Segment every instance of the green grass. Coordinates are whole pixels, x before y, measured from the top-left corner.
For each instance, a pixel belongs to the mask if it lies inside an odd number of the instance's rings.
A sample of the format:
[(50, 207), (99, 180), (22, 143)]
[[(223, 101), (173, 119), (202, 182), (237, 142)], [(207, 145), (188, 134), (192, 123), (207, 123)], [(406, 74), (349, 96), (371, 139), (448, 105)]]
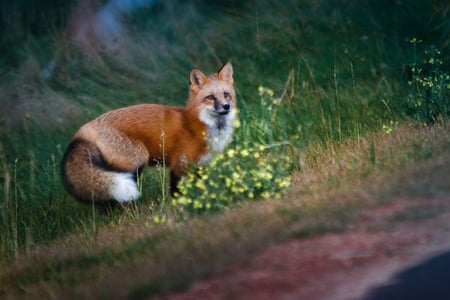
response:
[[(119, 55), (89, 55), (72, 45), (63, 34), (69, 12), (67, 6), (55, 6), (51, 3), (0, 5), (1, 24), (8, 24), (1, 38), (0, 89), (2, 96), (0, 141), (0, 266), (19, 265), (9, 273), (0, 273), (2, 283), (7, 281), (0, 294), (29, 289), (38, 294), (45, 290), (72, 293), (72, 288), (88, 286), (87, 291), (107, 292), (89, 285), (89, 279), (98, 280), (103, 270), (114, 283), (113, 270), (137, 270), (149, 279), (134, 286), (130, 283), (121, 292), (139, 297), (148, 293), (181, 286), (195, 278), (212, 272), (235, 257), (247, 255), (268, 244), (290, 236), (304, 236), (342, 228), (357, 218), (359, 209), (377, 200), (370, 197), (365, 201), (334, 202), (328, 200), (348, 195), (353, 200), (368, 192), (376, 193), (373, 186), (390, 172), (417, 161), (427, 160), (448, 152), (448, 115), (449, 111), (448, 60), (449, 55), (448, 24), (444, 11), (449, 6), (440, 2), (410, 1), (406, 4), (365, 1), (258, 1), (249, 3), (221, 2), (211, 4), (201, 0), (188, 3), (180, 2), (162, 3), (126, 16), (129, 33)], [(64, 191), (59, 176), (59, 162), (67, 144), (80, 125), (111, 109), (143, 102), (183, 105), (188, 95), (188, 76), (191, 69), (198, 67), (209, 74), (230, 59), (233, 65), (238, 100), (240, 126), (236, 130), (230, 150), (248, 149), (253, 156), (228, 157), (218, 176), (230, 175), (240, 166), (239, 178), (258, 177), (257, 162), (263, 162), (275, 180), (242, 182), (246, 190), (257, 189), (257, 195), (275, 196), (281, 178), (294, 178), (280, 199), (253, 201), (249, 195), (227, 193), (227, 198), (211, 216), (186, 215), (166, 198), (165, 173), (162, 169), (147, 170), (141, 180), (142, 198), (131, 207), (104, 217), (90, 206), (77, 203)], [(39, 73), (55, 56), (56, 68), (50, 81), (40, 78)], [(439, 63), (430, 64), (430, 46), (439, 50)], [(206, 261), (196, 274), (192, 274), (192, 268), (200, 261)], [(171, 261), (187, 252), (192, 257)], [(143, 266), (156, 270), (150, 276)], [(447, 191), (446, 183), (434, 187)], [(404, 190), (414, 190), (411, 186), (403, 184)], [(410, 43), (415, 36), (422, 43)], [(289, 164), (277, 164), (280, 157)], [(422, 184), (420, 190), (427, 190), (429, 184)], [(265, 151), (254, 151), (261, 144)], [(424, 70), (416, 74), (411, 67)], [(46, 25), (42, 18), (53, 20)]]
[[(39, 246), (18, 257), (17, 261), (0, 274), (3, 285), (0, 293), (18, 297), (41, 297), (49, 294), (73, 298), (93, 298), (114, 296), (144, 298), (149, 295), (181, 288), (198, 278), (206, 276), (223, 268), (230, 263), (239, 263), (263, 247), (290, 237), (304, 237), (325, 232), (342, 230), (356, 221), (365, 210), (400, 196), (414, 198), (431, 192), (446, 195), (450, 190), (445, 174), (450, 162), (450, 139), (448, 126), (417, 127), (401, 126), (389, 134), (382, 132), (370, 134), (358, 141), (351, 139), (321, 146), (313, 145), (304, 149), (303, 170), (293, 178), (293, 185), (280, 200), (270, 199), (258, 202), (245, 201), (237, 204), (220, 213), (205, 217), (195, 217), (181, 223), (170, 217), (166, 223), (154, 223), (151, 214), (142, 214), (133, 218), (122, 216), (119, 221), (100, 226), (94, 234), (89, 230), (67, 235), (46, 246)], [(417, 214), (419, 207), (412, 206), (390, 221), (417, 220), (434, 216), (422, 210)], [(375, 165), (368, 155), (373, 150), (377, 158)]]

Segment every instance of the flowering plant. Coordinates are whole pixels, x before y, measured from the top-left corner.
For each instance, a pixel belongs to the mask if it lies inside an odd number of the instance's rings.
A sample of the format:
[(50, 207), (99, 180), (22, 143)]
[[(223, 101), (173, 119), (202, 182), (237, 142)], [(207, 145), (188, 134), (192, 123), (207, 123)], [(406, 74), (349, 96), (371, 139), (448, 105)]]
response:
[(443, 71), (444, 62), (441, 58), (441, 51), (434, 46), (431, 46), (424, 51), (425, 57), (420, 63), (417, 57), (417, 45), (423, 41), (414, 38), (409, 41), (413, 44), (414, 56), (414, 62), (410, 65), (411, 75), (411, 80), (407, 83), (412, 87), (407, 101), (408, 109), (413, 112), (417, 119), (426, 123), (434, 123), (440, 120), (447, 119), (450, 114), (450, 75)]
[(290, 163), (286, 157), (280, 156), (269, 150), (275, 147), (283, 147), (279, 145), (261, 145), (251, 148), (238, 147), (234, 149), (230, 149), (223, 154), (217, 156), (208, 164), (195, 167), (194, 172), (190, 172), (178, 183), (179, 194), (173, 198), (171, 204), (173, 206), (192, 213), (201, 213), (218, 211), (231, 204), (244, 199), (279, 198), (283, 190), (289, 187), (291, 179), (290, 173)]

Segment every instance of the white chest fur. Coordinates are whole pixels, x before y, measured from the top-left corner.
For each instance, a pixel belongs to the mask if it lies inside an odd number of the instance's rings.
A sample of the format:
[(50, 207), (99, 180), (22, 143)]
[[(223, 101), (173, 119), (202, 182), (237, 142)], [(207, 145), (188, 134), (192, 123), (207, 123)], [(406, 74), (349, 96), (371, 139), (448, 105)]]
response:
[[(235, 118), (235, 113), (232, 111), (225, 115), (213, 115), (205, 109), (200, 115), (200, 120), (207, 125), (207, 131), (205, 137), (207, 141), (209, 153), (222, 152), (231, 140), (233, 131), (233, 122)], [(202, 163), (210, 160), (211, 155), (209, 154), (201, 159), (200, 163)]]
[(214, 152), (223, 152), (224, 149), (228, 144), (231, 140), (233, 131), (233, 128), (232, 119), (229, 123), (227, 119), (227, 122), (223, 125), (226, 125), (222, 128), (218, 127), (212, 127), (208, 128), (207, 139), (210, 150)]

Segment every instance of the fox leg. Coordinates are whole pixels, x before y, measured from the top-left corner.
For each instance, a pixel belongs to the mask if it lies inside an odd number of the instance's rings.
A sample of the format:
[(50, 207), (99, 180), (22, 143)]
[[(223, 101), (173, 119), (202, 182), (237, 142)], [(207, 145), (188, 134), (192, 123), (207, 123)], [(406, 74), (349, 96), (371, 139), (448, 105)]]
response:
[(178, 184), (181, 178), (181, 176), (176, 175), (176, 174), (172, 169), (170, 172), (170, 193), (173, 198), (177, 192), (178, 193), (179, 193)]

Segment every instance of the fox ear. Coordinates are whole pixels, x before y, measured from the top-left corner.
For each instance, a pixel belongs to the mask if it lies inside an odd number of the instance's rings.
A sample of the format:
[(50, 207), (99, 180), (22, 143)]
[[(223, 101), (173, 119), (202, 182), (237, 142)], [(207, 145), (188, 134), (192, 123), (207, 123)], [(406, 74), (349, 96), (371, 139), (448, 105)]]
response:
[(218, 79), (226, 81), (232, 84), (233, 82), (233, 70), (232, 66), (230, 62), (228, 62), (219, 70), (218, 75)]
[(191, 89), (197, 90), (203, 87), (203, 86), (207, 81), (208, 79), (206, 75), (201, 71), (197, 69), (193, 69), (190, 74), (190, 83)]

